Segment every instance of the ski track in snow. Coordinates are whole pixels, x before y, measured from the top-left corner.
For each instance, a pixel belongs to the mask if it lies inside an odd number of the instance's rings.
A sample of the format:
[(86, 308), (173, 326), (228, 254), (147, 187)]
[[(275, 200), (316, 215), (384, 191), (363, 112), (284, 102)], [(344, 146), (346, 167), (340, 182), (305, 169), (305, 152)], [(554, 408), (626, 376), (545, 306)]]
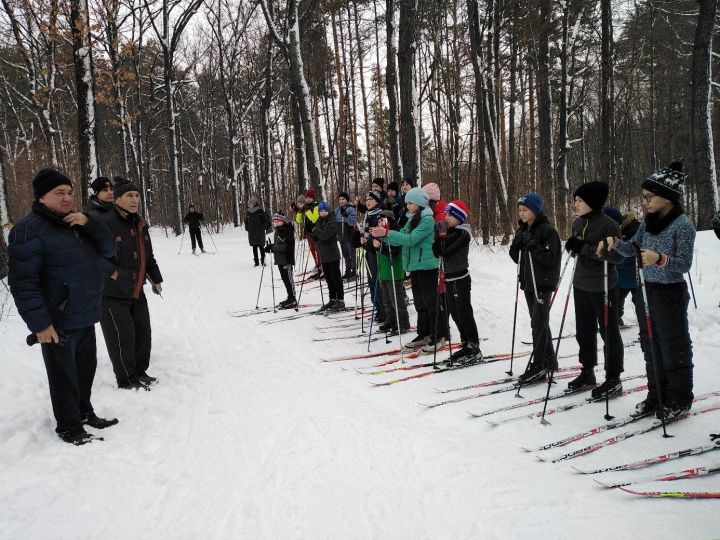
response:
[[(213, 256), (176, 255), (179, 241), (153, 229), (156, 255), (164, 276), (163, 299), (148, 293), (153, 330), (153, 352), (149, 372), (161, 380), (150, 392), (118, 391), (98, 324), (98, 368), (92, 401), (99, 416), (117, 416), (121, 423), (100, 433), (106, 440), (77, 448), (62, 443), (53, 433), (54, 424), (40, 351), (23, 344), (27, 331), (11, 301), (5, 305), (0, 323), (0, 406), (3, 412), (0, 428), (0, 539), (161, 538), (179, 539), (376, 538), (406, 539), (545, 538), (713, 538), (720, 532), (720, 515), (714, 501), (676, 501), (643, 499), (597, 486), (592, 477), (575, 474), (569, 467), (617, 464), (707, 442), (709, 433), (720, 430), (720, 414), (710, 413), (668, 427), (674, 438), (661, 439), (660, 430), (624, 441), (587, 456), (554, 465), (540, 462), (519, 447), (546, 443), (603, 423), (604, 404), (593, 404), (549, 417), (550, 427), (531, 419), (495, 427), (466, 413), (515, 403), (514, 391), (426, 410), (416, 404), (441, 398), (432, 388), (460, 386), (502, 377), (510, 364), (505, 361), (435, 375), (382, 388), (371, 387), (367, 382), (389, 380), (415, 371), (370, 376), (354, 372), (386, 358), (321, 364), (318, 358), (365, 351), (368, 344), (360, 340), (312, 342), (310, 337), (325, 334), (312, 325), (331, 323), (317, 315), (273, 325), (258, 324), (278, 316), (272, 313), (238, 318), (228, 312), (254, 307), (260, 270), (254, 267), (244, 231), (235, 230), (213, 237), (221, 251)], [(696, 394), (718, 389), (720, 369), (715, 360), (720, 349), (720, 254), (712, 231), (698, 234), (693, 279), (700, 309), (690, 308), (691, 333), (694, 341)], [(504, 248), (472, 248), (473, 303), (485, 354), (510, 351), (515, 269)], [(597, 479), (644, 478), (716, 461), (710, 453), (636, 471), (598, 475)], [(661, 483), (662, 490), (719, 490), (720, 476)], [(528, 349), (518, 341), (530, 333), (527, 309), (520, 295), (516, 351)], [(626, 374), (641, 373), (644, 367), (639, 345), (626, 349)], [(611, 414), (624, 417), (642, 397), (642, 393), (611, 401)], [(551, 318), (556, 335), (567, 288), (563, 283)], [(264, 279), (260, 306), (271, 305), (271, 280)], [(560, 356), (578, 351), (575, 339), (561, 340)], [(545, 394), (544, 385), (522, 389), (526, 399)], [(565, 448), (578, 448), (616, 433), (609, 431)], [(302, 302), (320, 302), (319, 289), (303, 292)], [(519, 375), (528, 359), (521, 356), (512, 368)], [(513, 415), (540, 410), (537, 405), (508, 412)], [(565, 331), (575, 330), (571, 304)], [(277, 284), (276, 301), (286, 298), (281, 284)], [(372, 344), (373, 352), (388, 347), (381, 341)], [(626, 318), (635, 320), (628, 300)], [(623, 339), (633, 339), (636, 333), (628, 329)], [(7, 293), (0, 287), (0, 306)]]

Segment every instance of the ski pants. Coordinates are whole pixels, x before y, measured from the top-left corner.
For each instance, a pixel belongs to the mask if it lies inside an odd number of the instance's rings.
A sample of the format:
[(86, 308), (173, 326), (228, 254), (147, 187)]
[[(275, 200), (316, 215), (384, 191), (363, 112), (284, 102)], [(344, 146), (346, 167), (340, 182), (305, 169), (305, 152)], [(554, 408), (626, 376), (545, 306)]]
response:
[(205, 250), (203, 245), (201, 229), (197, 228), (189, 228), (189, 233), (191, 241), (191, 246), (194, 251), (196, 248), (196, 243), (200, 248), (201, 250)]
[(343, 283), (340, 271), (340, 260), (322, 263), (322, 267), (328, 290), (328, 295), (330, 300), (344, 300), (344, 294)]
[(441, 296), (438, 291), (438, 268), (428, 270), (418, 270), (410, 272), (414, 305), (417, 312), (417, 332), (420, 337), (429, 337), (433, 340), (447, 335), (447, 316), (443, 305)]
[(466, 276), (457, 280), (446, 281), (446, 296), (449, 312), (459, 331), (462, 344), (473, 343), (479, 345), (479, 339), (477, 326), (474, 317), (473, 309), (471, 301), (471, 278), (469, 274)]
[(549, 317), (551, 305), (552, 292), (546, 292), (538, 291), (538, 296), (541, 302), (537, 301), (533, 290), (524, 290), (526, 300), (531, 318), (531, 323), (533, 347), (533, 363), (548, 370), (553, 370), (557, 369), (557, 365), (549, 321)]
[(292, 280), (293, 266), (291, 265), (278, 265), (278, 269), (282, 280), (289, 298), (294, 298), (295, 294)]
[(151, 328), (147, 300), (142, 291), (138, 299), (103, 297), (101, 319), (101, 327), (116, 378), (119, 384), (125, 384), (132, 378), (136, 377), (146, 372), (149, 366), (151, 347)]
[(370, 290), (371, 300), (375, 308), (378, 319), (384, 319), (384, 309), (381, 290), (378, 284), (378, 269), (377, 252), (373, 247), (365, 249), (368, 274), (367, 285)]
[[(693, 398), (693, 365), (692, 342), (689, 334), (687, 312), (690, 298), (686, 282), (663, 284), (646, 283), (646, 288), (654, 339), (649, 339), (645, 314), (640, 318), (641, 344), (645, 359), (648, 384), (648, 394), (651, 399), (656, 399), (658, 382), (662, 393), (664, 404), (675, 403), (681, 405), (691, 405)], [(654, 349), (658, 375), (656, 380), (652, 356), (651, 345)]]
[(618, 304), (618, 319), (623, 319), (625, 311), (624, 306), (628, 295), (631, 295), (631, 299), (637, 313), (638, 309), (644, 315), (644, 309), (641, 288), (639, 287), (629, 289), (619, 289)]
[[(261, 261), (264, 266), (265, 262), (265, 253), (264, 246), (260, 246), (252, 245), (254, 261), (257, 266)], [(259, 256), (258, 254), (259, 251)]]
[(601, 337), (604, 342), (605, 366), (606, 378), (617, 377), (624, 371), (624, 350), (619, 328), (617, 312), (617, 288), (613, 288), (609, 292), (608, 321), (608, 336), (605, 332), (604, 311), (604, 291), (587, 292), (574, 287), (573, 292), (576, 322), (576, 339), (579, 346), (579, 360), (584, 368), (594, 368), (597, 364), (597, 332), (599, 327)]
[[(410, 327), (407, 305), (406, 292), (401, 275), (398, 279), (394, 281), (388, 280), (379, 282), (382, 290), (382, 295), (384, 307), (384, 311), (386, 315), (386, 321), (391, 321), (393, 327), (397, 327), (398, 322), (396, 319), (396, 313), (399, 320), (399, 330), (406, 330)], [(395, 301), (395, 297), (397, 297), (397, 307)]]
[(341, 240), (340, 245), (345, 266), (345, 276), (351, 272), (356, 270), (356, 252), (350, 240)]
[(65, 345), (43, 343), (41, 347), (49, 384), (50, 395), (53, 411), (56, 421), (56, 432), (79, 429), (82, 425), (82, 418), (93, 412), (90, 397), (97, 365), (95, 327), (91, 325), (83, 328), (65, 331), (68, 340)]
[(308, 247), (313, 258), (316, 268), (320, 268), (321, 264), (319, 253), (314, 241), (313, 240), (310, 234), (307, 237), (307, 241)]

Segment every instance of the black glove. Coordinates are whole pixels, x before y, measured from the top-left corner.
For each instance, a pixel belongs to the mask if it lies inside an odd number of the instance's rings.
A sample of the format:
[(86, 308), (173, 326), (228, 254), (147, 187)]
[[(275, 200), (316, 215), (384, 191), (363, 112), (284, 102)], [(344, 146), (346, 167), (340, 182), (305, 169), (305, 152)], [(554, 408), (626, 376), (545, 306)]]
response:
[(347, 211), (345, 206), (343, 206), (342, 208), (341, 206), (340, 212), (343, 217), (347, 217)]
[(264, 248), (264, 252), (266, 253), (270, 253), (272, 249), (272, 245), (269, 240), (266, 240), (266, 244)]
[(571, 236), (566, 242), (565, 248), (571, 255), (576, 256), (587, 242), (586, 241), (575, 236)]
[(530, 237), (524, 242), (524, 249), (529, 252), (533, 252), (539, 245), (537, 241), (534, 238)]

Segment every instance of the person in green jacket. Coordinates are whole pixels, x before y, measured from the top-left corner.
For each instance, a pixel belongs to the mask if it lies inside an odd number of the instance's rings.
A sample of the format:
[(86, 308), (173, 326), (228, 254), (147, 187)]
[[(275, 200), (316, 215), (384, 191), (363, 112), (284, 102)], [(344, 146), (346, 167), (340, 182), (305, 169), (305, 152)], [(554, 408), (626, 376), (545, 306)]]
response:
[(438, 313), (441, 307), (438, 294), (439, 260), (433, 253), (432, 247), (435, 234), (435, 224), (432, 211), (429, 207), (429, 196), (420, 188), (412, 188), (405, 197), (408, 210), (408, 221), (400, 231), (388, 231), (383, 227), (374, 227), (370, 231), (374, 238), (388, 237), (386, 241), (390, 246), (402, 246), (404, 269), (410, 272), (414, 305), (417, 312), (417, 328), (418, 336), (404, 347), (414, 351), (422, 347), (424, 353), (432, 353), (436, 347), (441, 347), (446, 343), (447, 321), (445, 315)]
[[(378, 279), (386, 316), (386, 320), (378, 329), (391, 335), (403, 334), (409, 331), (409, 318), (405, 288), (403, 283), (404, 275), (403, 259), (400, 246), (390, 246), (387, 241), (374, 239), (372, 244), (378, 251)], [(379, 225), (388, 230), (395, 230), (395, 213), (391, 210), (386, 210), (381, 213)]]

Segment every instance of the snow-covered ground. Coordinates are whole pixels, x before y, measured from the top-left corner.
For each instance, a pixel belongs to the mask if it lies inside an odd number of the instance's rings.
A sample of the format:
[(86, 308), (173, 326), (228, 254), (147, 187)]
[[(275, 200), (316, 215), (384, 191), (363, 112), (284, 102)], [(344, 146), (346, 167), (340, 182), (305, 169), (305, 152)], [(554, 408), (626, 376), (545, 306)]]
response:
[[(720, 534), (720, 515), (716, 501), (644, 499), (598, 486), (591, 477), (577, 474), (569, 467), (619, 464), (709, 442), (708, 434), (720, 431), (720, 412), (707, 413), (667, 428), (675, 437), (664, 440), (656, 430), (586, 456), (555, 464), (543, 463), (519, 447), (545, 443), (603, 423), (604, 406), (596, 403), (549, 417), (549, 427), (530, 419), (495, 427), (467, 414), (517, 402), (511, 392), (430, 409), (417, 405), (473, 392), (440, 394), (434, 390), (498, 379), (508, 368), (508, 362), (497, 362), (378, 388), (368, 384), (418, 372), (398, 372), (380, 376), (360, 375), (354, 370), (384, 359), (323, 363), (318, 358), (365, 351), (367, 345), (354, 338), (313, 342), (314, 338), (350, 335), (357, 329), (321, 329), (337, 321), (315, 315), (271, 325), (260, 323), (280, 316), (271, 313), (238, 319), (231, 312), (254, 307), (259, 278), (243, 230), (234, 230), (214, 237), (219, 253), (195, 257), (187, 252), (177, 255), (179, 240), (154, 231), (155, 252), (165, 279), (162, 299), (149, 293), (154, 342), (150, 373), (161, 380), (150, 392), (118, 391), (98, 327), (99, 363), (92, 400), (99, 415), (119, 417), (120, 423), (102, 433), (106, 441), (75, 448), (60, 441), (55, 434), (41, 352), (23, 344), (27, 330), (0, 286), (0, 305), (5, 301), (0, 322), (0, 539), (302, 539), (619, 538), (717, 538)], [(689, 309), (695, 357), (696, 394), (720, 389), (720, 286), (720, 245), (712, 232), (699, 234), (692, 276), (699, 309)], [(510, 351), (515, 269), (504, 248), (476, 248), (472, 252), (473, 298), (485, 354)], [(603, 479), (640, 478), (720, 462), (720, 452), (682, 459), (638, 471), (602, 475)], [(720, 475), (669, 483), (643, 484), (643, 488), (720, 492)], [(626, 349), (626, 375), (643, 373), (643, 363), (638, 344)], [(611, 401), (611, 414), (625, 416), (644, 395), (640, 393)], [(520, 302), (517, 351), (528, 350), (518, 342), (529, 337), (527, 310)], [(260, 303), (270, 306), (271, 292), (267, 267)], [(560, 356), (578, 351), (574, 339), (564, 339)], [(564, 447), (574, 449), (610, 436), (613, 431)], [(557, 301), (552, 316), (554, 333), (558, 329), (563, 302)], [(545, 386), (522, 390), (526, 398), (541, 396)], [(320, 302), (318, 289), (303, 293), (303, 301)], [(575, 328), (571, 305), (565, 334)], [(626, 343), (634, 339), (636, 329), (622, 331)], [(505, 415), (540, 410), (534, 405)], [(387, 347), (382, 341), (371, 344), (375, 352)], [(277, 283), (277, 301), (284, 298), (281, 283)], [(629, 389), (643, 383), (642, 379), (626, 382)], [(628, 299), (626, 319), (635, 320)], [(576, 396), (552, 404), (583, 401)], [(519, 373), (527, 359), (520, 359), (514, 370)], [(560, 366), (573, 365), (577, 359), (566, 358)]]

